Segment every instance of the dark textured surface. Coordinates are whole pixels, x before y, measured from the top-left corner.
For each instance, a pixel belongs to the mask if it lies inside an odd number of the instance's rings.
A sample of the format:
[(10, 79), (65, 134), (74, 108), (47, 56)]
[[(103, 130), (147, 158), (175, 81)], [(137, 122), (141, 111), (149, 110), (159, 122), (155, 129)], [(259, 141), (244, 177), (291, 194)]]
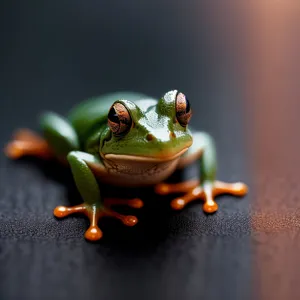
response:
[[(8, 141), (13, 130), (21, 126), (38, 130), (37, 115), (46, 108), (65, 114), (71, 106), (88, 97), (112, 91), (125, 89), (143, 92), (157, 97), (170, 89), (179, 88), (188, 95), (195, 114), (192, 123), (196, 129), (208, 131), (215, 137), (219, 155), (219, 178), (228, 181), (240, 180), (250, 183), (247, 165), (245, 138), (243, 101), (234, 67), (229, 61), (237, 61), (239, 57), (229, 39), (225, 40), (224, 35), (229, 34), (238, 16), (230, 6), (221, 6), (223, 10), (228, 10), (226, 18), (220, 18), (218, 8), (197, 2), (189, 7), (181, 7), (173, 2), (152, 1), (147, 7), (134, 0), (129, 7), (126, 1), (101, 3), (73, 1), (72, 5), (37, 2), (31, 4), (21, 1), (17, 4), (4, 0), (1, 11), (0, 90), (0, 141), (2, 146)], [(131, 229), (116, 221), (107, 219), (100, 222), (105, 238), (97, 244), (87, 243), (82, 236), (88, 224), (85, 218), (73, 217), (58, 221), (51, 215), (55, 206), (79, 201), (69, 171), (54, 165), (33, 160), (9, 161), (1, 153), (0, 194), (0, 299), (210, 299), (249, 299), (251, 287), (251, 262), (249, 201), (251, 193), (242, 200), (223, 196), (218, 201), (220, 209), (215, 215), (207, 216), (202, 212), (202, 202), (195, 203), (177, 214), (169, 208), (170, 197), (156, 197), (152, 191), (136, 191), (146, 202), (145, 208), (137, 213), (140, 223)], [(135, 211), (123, 209), (127, 214)]]

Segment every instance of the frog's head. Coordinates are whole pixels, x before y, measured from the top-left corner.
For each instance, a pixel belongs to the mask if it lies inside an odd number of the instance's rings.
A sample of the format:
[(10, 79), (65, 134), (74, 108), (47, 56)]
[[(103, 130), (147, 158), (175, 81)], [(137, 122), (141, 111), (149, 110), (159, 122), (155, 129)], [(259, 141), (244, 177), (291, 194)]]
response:
[(188, 100), (184, 94), (176, 90), (173, 90), (166, 93), (162, 98), (157, 101), (151, 99), (147, 100), (133, 102), (126, 100), (118, 100), (114, 102), (109, 111), (108, 116), (108, 129), (101, 139), (100, 149), (100, 153), (103, 158), (109, 160), (128, 159), (137, 161), (156, 162), (164, 162), (173, 160), (182, 155), (192, 144), (192, 135), (188, 128), (188, 124), (192, 115), (190, 104)]

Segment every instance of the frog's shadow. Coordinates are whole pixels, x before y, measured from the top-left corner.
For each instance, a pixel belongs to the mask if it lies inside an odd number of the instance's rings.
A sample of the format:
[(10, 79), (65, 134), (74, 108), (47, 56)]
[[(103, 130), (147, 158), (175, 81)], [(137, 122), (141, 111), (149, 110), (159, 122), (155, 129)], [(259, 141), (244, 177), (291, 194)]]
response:
[[(105, 234), (105, 238), (101, 240), (101, 244), (117, 244), (119, 248), (127, 249), (133, 247), (137, 249), (146, 245), (150, 246), (149, 243), (153, 246), (167, 239), (170, 234), (170, 227), (171, 219), (177, 214), (183, 212), (177, 212), (171, 209), (170, 202), (178, 195), (172, 194), (163, 196), (157, 195), (154, 191), (153, 187), (133, 188), (122, 188), (114, 186), (105, 185), (100, 187), (104, 196), (126, 198), (139, 198), (143, 200), (144, 206), (140, 209), (136, 209), (124, 206), (114, 207), (117, 212), (127, 215), (136, 215), (139, 220), (138, 224), (133, 227), (124, 226), (120, 221), (114, 219), (108, 218), (99, 221), (99, 225)], [(82, 199), (75, 185), (70, 168), (55, 161), (47, 161), (27, 157), (19, 160), (18, 163), (23, 163), (37, 167), (46, 178), (59, 184), (64, 186), (66, 193), (66, 198), (62, 200), (61, 205), (76, 205), (82, 203)], [(169, 177), (166, 181), (172, 183), (180, 182), (189, 178), (197, 176), (197, 169), (192, 166), (182, 171), (177, 171)], [(83, 218), (86, 222), (86, 226), (88, 226), (88, 220), (83, 216), (79, 215), (75, 218)]]

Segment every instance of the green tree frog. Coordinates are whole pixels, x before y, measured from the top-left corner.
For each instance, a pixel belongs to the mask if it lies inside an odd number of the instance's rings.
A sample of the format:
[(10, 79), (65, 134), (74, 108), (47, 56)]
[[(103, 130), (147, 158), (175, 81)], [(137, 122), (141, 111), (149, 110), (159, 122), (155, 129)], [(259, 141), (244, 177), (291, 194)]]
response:
[[(118, 186), (135, 187), (152, 185), (157, 194), (164, 195), (171, 193), (182, 193), (182, 196), (175, 198), (171, 203), (171, 207), (176, 210), (180, 210), (188, 203), (197, 199), (204, 199), (203, 210), (207, 213), (214, 213), (219, 208), (215, 201), (215, 196), (226, 193), (241, 197), (247, 193), (247, 187), (243, 182), (227, 183), (216, 180), (216, 152), (214, 142), (209, 134), (192, 130), (189, 125), (192, 114), (191, 104), (185, 94), (177, 90), (172, 90), (167, 92), (158, 100), (143, 94), (132, 92), (116, 92), (85, 100), (72, 109), (65, 118), (52, 112), (47, 112), (41, 116), (40, 123), (42, 134), (37, 134), (28, 129), (21, 129), (16, 132), (13, 138), (6, 146), (5, 152), (12, 160), (29, 155), (47, 159), (54, 158), (70, 166), (73, 177), (83, 201), (82, 205), (70, 206), (59, 206), (54, 209), (54, 215), (59, 218), (75, 213), (82, 213), (89, 218), (90, 225), (84, 235), (87, 240), (95, 241), (101, 239), (103, 234), (98, 225), (98, 220), (105, 216), (115, 217), (128, 226), (136, 225), (138, 221), (135, 216), (127, 215), (122, 215), (112, 210), (111, 206), (121, 204), (140, 209), (143, 205), (142, 199), (104, 199), (101, 192), (101, 184), (109, 184)], [(200, 180), (193, 180), (174, 184), (166, 183), (166, 179), (177, 169), (180, 169), (198, 160), (200, 167)]]

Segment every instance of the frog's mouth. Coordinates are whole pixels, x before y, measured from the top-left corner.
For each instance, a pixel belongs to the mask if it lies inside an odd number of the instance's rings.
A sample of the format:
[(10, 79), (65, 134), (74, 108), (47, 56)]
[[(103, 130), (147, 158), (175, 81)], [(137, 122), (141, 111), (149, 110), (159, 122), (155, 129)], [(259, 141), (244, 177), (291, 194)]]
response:
[(136, 162), (147, 162), (156, 163), (172, 161), (179, 158), (181, 156), (187, 151), (189, 147), (187, 147), (174, 154), (168, 154), (160, 153), (159, 155), (153, 156), (145, 156), (117, 154), (107, 154), (103, 155), (103, 156), (105, 160), (116, 161), (124, 161), (131, 162), (129, 161)]

